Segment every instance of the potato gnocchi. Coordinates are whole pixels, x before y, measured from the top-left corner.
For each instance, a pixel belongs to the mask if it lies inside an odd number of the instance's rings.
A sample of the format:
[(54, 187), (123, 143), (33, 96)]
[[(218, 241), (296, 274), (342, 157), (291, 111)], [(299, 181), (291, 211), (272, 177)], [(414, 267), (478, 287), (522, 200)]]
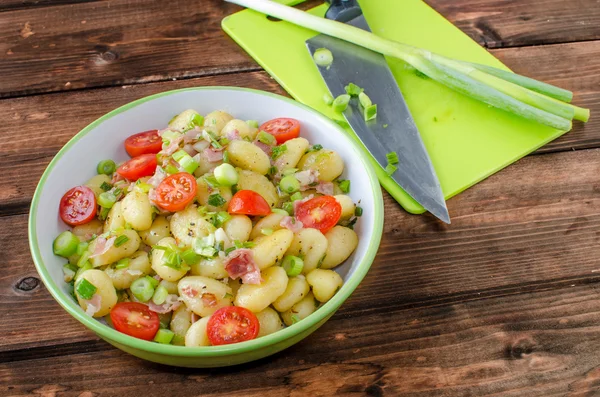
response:
[(69, 260), (63, 268), (65, 282), (72, 286), (74, 298), (88, 315), (104, 319), (117, 330), (132, 336), (161, 343), (192, 347), (235, 343), (272, 334), (305, 318), (334, 296), (343, 284), (343, 279), (334, 269), (350, 257), (358, 245), (358, 237), (353, 228), (362, 211), (349, 195), (350, 181), (339, 179), (344, 172), (344, 164), (339, 154), (300, 137), (300, 123), (293, 119), (273, 119), (259, 126), (257, 121), (237, 119), (220, 109), (203, 116), (190, 108), (174, 117), (165, 129), (135, 134), (125, 140), (125, 150), (133, 157), (118, 166), (111, 160), (102, 160), (98, 166), (98, 173), (82, 185), (69, 190), (61, 200), (58, 214), (72, 229), (59, 234), (53, 245), (54, 253)]

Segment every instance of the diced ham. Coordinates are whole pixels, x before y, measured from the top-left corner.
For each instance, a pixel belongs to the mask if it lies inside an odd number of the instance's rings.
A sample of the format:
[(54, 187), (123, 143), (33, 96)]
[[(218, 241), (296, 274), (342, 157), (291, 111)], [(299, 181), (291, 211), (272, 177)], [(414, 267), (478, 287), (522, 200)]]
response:
[(183, 148), (183, 150), (191, 156), (193, 156), (196, 154), (196, 150), (194, 148), (191, 144), (185, 144)]
[(313, 198), (315, 196), (311, 194), (310, 195), (306, 197), (303, 199), (294, 201), (293, 204), (294, 209), (294, 213), (296, 213), (299, 205)]
[(155, 172), (153, 176), (149, 179), (148, 179), (147, 183), (151, 185), (156, 188), (166, 177), (167, 175), (161, 166), (157, 167)]
[(303, 227), (303, 225), (301, 221), (297, 220), (293, 217), (289, 216), (285, 216), (280, 222), (280, 226), (288, 229), (294, 233), (296, 233), (300, 231)]
[(233, 130), (228, 132), (227, 131), (226, 138), (230, 141), (237, 140), (241, 139), (240, 135), (238, 131), (239, 130)]
[(265, 144), (259, 141), (255, 141), (252, 143), (258, 147), (269, 156), (271, 156), (272, 150), (272, 146)]
[(193, 148), (199, 153), (205, 151), (203, 150), (207, 148), (210, 146), (210, 142), (209, 142), (205, 140), (201, 140), (193, 144)]
[(321, 181), (316, 187), (316, 191), (319, 193), (326, 195), (333, 195), (334, 193), (334, 186), (332, 182), (325, 182)]
[(160, 153), (164, 154), (168, 156), (169, 156), (176, 152), (180, 148), (180, 144), (183, 140), (183, 136), (178, 136), (172, 140), (166, 148), (164, 144), (163, 143), (163, 148)]
[(318, 172), (313, 170), (304, 170), (306, 171), (301, 171), (294, 174), (295, 178), (299, 181), (300, 185), (300, 190), (303, 191), (310, 189), (312, 184), (318, 183)]
[(111, 182), (113, 185), (117, 182), (125, 180), (125, 178), (121, 176), (121, 175), (116, 172), (114, 172), (112, 177)]
[(173, 294), (169, 294), (166, 299), (164, 303), (160, 305), (156, 305), (151, 299), (147, 304), (149, 309), (157, 313), (163, 314), (176, 310), (181, 306), (181, 302), (178, 300), (178, 296)]
[(203, 151), (203, 155), (205, 156), (208, 161), (212, 163), (221, 161), (223, 158), (223, 151), (221, 150), (216, 150), (212, 148), (208, 148)]
[(112, 236), (107, 240), (104, 236), (100, 236), (96, 238), (96, 242), (94, 252), (88, 257), (92, 258), (103, 254), (107, 252), (113, 245), (116, 238), (116, 236)]
[(181, 289), (182, 294), (183, 294), (189, 297), (189, 298), (193, 298), (197, 296), (198, 295), (198, 291), (192, 288), (191, 286), (187, 285)]
[(244, 284), (260, 284), (261, 279), (260, 271), (253, 259), (253, 252), (249, 249), (240, 248), (233, 251), (229, 254), (224, 263), (224, 266), (230, 278), (234, 279), (241, 278)]
[(184, 134), (183, 139), (184, 144), (187, 144), (197, 140), (201, 138), (201, 131), (198, 127), (194, 127), (194, 128), (189, 130)]
[(218, 302), (215, 295), (211, 293), (203, 293), (201, 297), (201, 300), (204, 305), (205, 306), (212, 307), (216, 305), (217, 305)]
[(101, 297), (98, 293), (94, 294), (90, 300), (85, 300), (83, 301), (87, 303), (87, 307), (85, 313), (88, 315), (93, 317), (93, 315), (99, 311), (101, 306)]

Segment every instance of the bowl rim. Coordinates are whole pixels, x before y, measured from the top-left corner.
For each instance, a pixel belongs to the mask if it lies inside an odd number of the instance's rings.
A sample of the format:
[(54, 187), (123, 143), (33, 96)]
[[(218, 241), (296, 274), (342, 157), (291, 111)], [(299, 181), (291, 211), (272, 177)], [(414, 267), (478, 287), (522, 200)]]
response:
[[(36, 269), (46, 287), (55, 300), (73, 317), (102, 338), (136, 349), (157, 354), (184, 357), (213, 357), (247, 353), (280, 343), (308, 330), (333, 314), (352, 293), (363, 279), (373, 262), (379, 247), (383, 229), (383, 200), (380, 186), (373, 167), (368, 160), (365, 150), (337, 124), (317, 111), (295, 100), (270, 92), (241, 87), (219, 86), (202, 86), (166, 91), (144, 97), (121, 106), (100, 117), (81, 130), (64, 145), (53, 158), (43, 173), (33, 195), (28, 222), (28, 236), (30, 249)], [(36, 237), (36, 214), (42, 190), (46, 180), (56, 164), (70, 148), (99, 124), (121, 113), (154, 99), (187, 91), (210, 91), (212, 90), (235, 91), (248, 92), (281, 100), (308, 111), (333, 129), (337, 129), (355, 151), (361, 155), (357, 156), (368, 175), (374, 197), (374, 230), (369, 240), (367, 250), (354, 273), (331, 299), (304, 320), (271, 334), (252, 340), (230, 345), (193, 347), (180, 346), (161, 344), (132, 337), (116, 330), (87, 315), (76, 308), (72, 298), (63, 294), (44, 265)]]

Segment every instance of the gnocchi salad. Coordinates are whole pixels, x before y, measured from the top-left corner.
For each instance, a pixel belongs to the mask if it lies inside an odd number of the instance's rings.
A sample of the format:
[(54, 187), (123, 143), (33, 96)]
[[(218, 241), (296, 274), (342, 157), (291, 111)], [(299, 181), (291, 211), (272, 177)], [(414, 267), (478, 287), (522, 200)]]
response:
[(353, 227), (363, 210), (348, 196), (351, 181), (340, 179), (345, 165), (338, 154), (300, 136), (300, 121), (289, 118), (278, 118), (262, 123), (240, 120), (220, 110), (203, 116), (193, 110), (186, 110), (172, 119), (166, 129), (141, 132), (127, 138), (123, 144), (131, 158), (118, 166), (113, 160), (102, 160), (97, 167), (97, 174), (84, 184), (69, 189), (60, 200), (59, 215), (71, 228), (54, 239), (53, 252), (68, 261), (63, 267), (64, 281), (71, 286), (73, 296), (88, 315), (103, 319), (118, 331), (142, 339), (167, 344), (194, 346), (231, 344), (265, 336), (304, 319), (333, 297), (343, 283), (341, 276), (333, 269), (344, 262), (357, 247), (358, 239)]

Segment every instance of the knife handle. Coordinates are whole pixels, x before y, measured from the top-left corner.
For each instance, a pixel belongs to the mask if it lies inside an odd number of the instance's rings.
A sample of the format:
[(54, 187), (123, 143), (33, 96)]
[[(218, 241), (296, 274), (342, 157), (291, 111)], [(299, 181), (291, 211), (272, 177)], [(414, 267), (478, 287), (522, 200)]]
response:
[(358, 3), (357, 0), (326, 0), (330, 5), (330, 6), (325, 15), (325, 18), (342, 22), (346, 22), (357, 17), (362, 14), (362, 12)]

